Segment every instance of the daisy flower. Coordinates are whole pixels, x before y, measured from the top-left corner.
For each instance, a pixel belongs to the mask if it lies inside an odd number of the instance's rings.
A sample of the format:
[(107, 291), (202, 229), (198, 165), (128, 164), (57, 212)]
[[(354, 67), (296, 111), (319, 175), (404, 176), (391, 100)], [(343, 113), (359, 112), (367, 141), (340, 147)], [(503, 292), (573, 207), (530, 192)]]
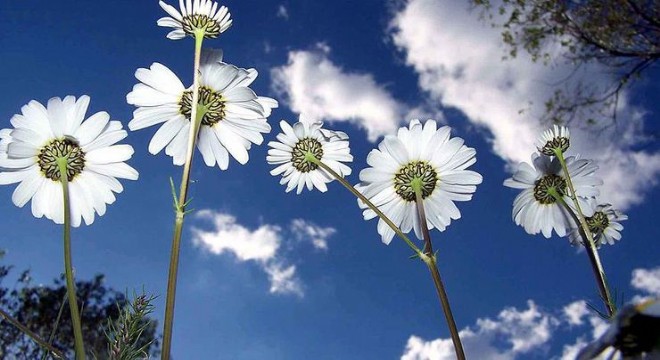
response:
[[(606, 243), (612, 245), (617, 241), (621, 239), (620, 231), (622, 231), (623, 227), (620, 222), (628, 219), (628, 216), (613, 208), (611, 204), (603, 204), (597, 206), (593, 215), (585, 218), (590, 231), (593, 235), (593, 239), (596, 245), (600, 246)], [(579, 245), (584, 244), (577, 228), (575, 228), (571, 231), (570, 240), (572, 245)]]
[(568, 127), (555, 125), (551, 129), (544, 131), (537, 141), (537, 148), (540, 153), (549, 156), (555, 156), (555, 150), (558, 150), (564, 154), (570, 145), (570, 133)]
[[(660, 298), (652, 298), (636, 304), (628, 304), (621, 308), (613, 318), (610, 325), (599, 337), (579, 351), (575, 360), (613, 359), (616, 352), (620, 352), (620, 359), (641, 359), (651, 360), (660, 358), (660, 322)], [(609, 357), (605, 357), (606, 352), (610, 352)]]
[(189, 35), (194, 37), (195, 30), (203, 30), (205, 38), (216, 38), (230, 27), (232, 23), (227, 7), (222, 6), (218, 9), (217, 2), (206, 0), (185, 0), (187, 1), (179, 0), (179, 5), (180, 11), (162, 1), (158, 1), (161, 8), (167, 12), (170, 16), (164, 17), (157, 21), (157, 26), (175, 28), (167, 36), (169, 39), (176, 40), (182, 39)]
[(311, 191), (314, 187), (323, 192), (327, 192), (326, 184), (334, 180), (334, 177), (312, 162), (306, 160), (306, 154), (311, 154), (341, 176), (345, 177), (351, 174), (351, 168), (341, 162), (350, 162), (354, 159), (350, 153), (348, 136), (342, 132), (322, 129), (323, 122), (297, 122), (291, 127), (286, 121), (281, 121), (280, 126), (283, 132), (277, 135), (277, 141), (268, 142), (269, 149), (267, 157), (267, 163), (278, 166), (269, 173), (274, 176), (283, 175), (280, 184), (287, 184), (286, 193), (296, 188), (299, 195), (305, 186)]
[[(533, 235), (541, 232), (546, 238), (550, 238), (553, 230), (561, 237), (565, 236), (568, 229), (572, 229), (575, 225), (569, 213), (548, 191), (553, 188), (569, 206), (573, 207), (573, 202), (569, 196), (565, 175), (558, 158), (534, 153), (532, 157), (532, 165), (521, 163), (512, 178), (504, 180), (504, 186), (524, 190), (514, 199), (512, 216), (516, 224), (523, 226), (526, 232)], [(592, 216), (594, 212), (594, 203), (593, 198), (599, 195), (599, 190), (595, 187), (602, 184), (602, 180), (592, 174), (599, 168), (591, 161), (570, 156), (566, 158), (567, 167), (574, 186), (580, 207), (585, 216)]]
[[(476, 190), (476, 186), (482, 182), (482, 176), (476, 172), (466, 169), (476, 162), (475, 150), (464, 145), (463, 139), (456, 137), (450, 138), (450, 127), (444, 126), (438, 129), (435, 120), (429, 120), (423, 125), (416, 119), (410, 122), (409, 127), (403, 127), (399, 129), (397, 136), (390, 135), (385, 137), (378, 147), (370, 152), (366, 160), (370, 167), (359, 172), (360, 183), (356, 188), (362, 193), (405, 233), (409, 232), (414, 228), (416, 235), (419, 239), (423, 238), (415, 202), (416, 196), (412, 186), (412, 182), (421, 182), (423, 203), (427, 217), (427, 225), (429, 229), (436, 228), (443, 232), (453, 219), (459, 219), (461, 215), (454, 201), (469, 201)], [(396, 233), (380, 218), (377, 229), (384, 243), (389, 244)], [(363, 215), (366, 220), (376, 217), (376, 213), (370, 209), (365, 209)], [(357, 201), (362, 209), (368, 207), (363, 202)]]
[[(221, 52), (203, 53), (204, 62), (201, 66), (201, 81), (199, 89), (198, 115), (202, 120), (196, 144), (203, 157), (205, 164), (209, 166), (217, 166), (223, 170), (228, 168), (229, 154), (241, 164), (245, 164), (249, 160), (248, 151), (253, 143), (258, 145), (263, 142), (262, 133), (268, 133), (271, 129), (266, 119), (278, 104), (274, 99), (257, 96), (248, 86), (257, 78), (257, 71), (253, 69), (244, 69), (221, 62)], [(127, 102), (138, 107), (127, 127), (134, 131), (164, 122), (149, 143), (149, 153), (156, 154), (165, 149), (166, 154), (173, 157), (174, 165), (183, 165), (186, 159), (192, 103), (192, 87), (186, 89), (180, 80), (170, 69), (158, 63), (153, 63), (149, 69), (140, 68), (134, 73), (139, 82), (127, 96)]]
[(63, 192), (60, 179), (61, 175), (56, 160), (62, 157), (68, 158), (67, 177), (69, 184), (72, 226), (78, 227), (83, 219), (87, 225), (93, 223), (95, 214), (102, 216), (106, 210), (106, 205), (115, 202), (115, 194), (124, 190), (117, 178), (136, 180), (139, 173), (125, 162), (133, 155), (133, 148), (127, 144), (114, 145), (128, 135), (119, 121), (111, 121), (107, 112), (98, 112), (85, 120), (85, 116), (90, 100), (89, 96), (82, 96), (78, 99), (72, 96), (62, 99), (56, 97), (49, 100), (46, 108), (37, 101), (32, 101), (21, 108), (22, 114), (13, 115), (11, 122), (15, 129), (0, 131), (0, 154), (0, 185), (19, 183), (11, 199), (16, 206), (22, 207), (30, 200), (33, 215), (38, 218), (44, 216), (58, 224), (63, 224)]

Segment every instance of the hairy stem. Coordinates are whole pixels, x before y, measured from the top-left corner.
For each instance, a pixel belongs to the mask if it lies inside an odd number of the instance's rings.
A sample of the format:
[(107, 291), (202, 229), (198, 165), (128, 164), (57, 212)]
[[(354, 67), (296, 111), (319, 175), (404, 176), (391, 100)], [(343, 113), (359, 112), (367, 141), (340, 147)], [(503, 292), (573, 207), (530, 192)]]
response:
[(404, 233), (375, 205), (372, 202), (356, 189), (347, 181), (328, 166), (316, 158), (311, 154), (307, 154), (306, 160), (310, 161), (317, 165), (330, 174), (346, 188), (363, 202), (381, 218), (398, 236), (406, 242), (406, 243), (418, 256), (422, 254), (421, 250), (410, 240), (408, 236)]
[(462, 344), (449, 302), (449, 300), (438, 268), (435, 254), (433, 253), (432, 242), (427, 224), (423, 202), (421, 189), (413, 184), (416, 196), (416, 206), (420, 224), (425, 244), (423, 259), (430, 271), (445, 317), (451, 336), (457, 359), (464, 360), (465, 356)]
[(616, 310), (614, 301), (612, 300), (605, 276), (605, 272), (599, 257), (591, 232), (586, 224), (586, 220), (579, 207), (568, 172), (562, 157), (560, 160), (566, 176), (568, 186), (573, 196), (571, 196), (577, 209), (577, 213), (566, 203), (561, 195), (554, 189), (550, 189), (549, 192), (569, 213), (578, 227), (579, 233), (583, 240), (583, 243), (590, 261), (590, 264), (602, 299), (608, 312), (608, 316), (611, 317), (615, 314)]
[(59, 170), (63, 193), (64, 232), (63, 233), (64, 250), (65, 272), (65, 276), (67, 288), (68, 300), (71, 316), (74, 335), (75, 357), (78, 360), (85, 360), (85, 355), (84, 344), (82, 334), (81, 320), (76, 297), (76, 291), (72, 265), (70, 230), (71, 224), (70, 213), (69, 188), (68, 184), (67, 167), (68, 159), (62, 157), (57, 159), (57, 163)]
[(173, 324), (178, 268), (181, 238), (187, 202), (187, 197), (196, 139), (197, 139), (201, 121), (201, 118), (197, 116), (198, 111), (200, 72), (200, 64), (202, 44), (204, 37), (204, 31), (195, 30), (194, 74), (191, 107), (191, 123), (187, 151), (187, 158), (184, 165), (180, 187), (178, 201), (175, 195), (175, 222), (173, 239), (171, 248), (170, 261), (168, 276), (168, 284), (166, 298), (166, 308), (164, 322), (162, 354), (162, 360), (169, 360), (170, 358)]

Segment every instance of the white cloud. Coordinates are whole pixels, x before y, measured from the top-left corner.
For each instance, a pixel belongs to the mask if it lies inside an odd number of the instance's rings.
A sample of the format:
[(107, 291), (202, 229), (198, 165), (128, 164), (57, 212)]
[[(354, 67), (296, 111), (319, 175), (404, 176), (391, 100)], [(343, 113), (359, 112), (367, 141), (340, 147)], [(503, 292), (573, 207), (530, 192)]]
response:
[(563, 308), (563, 312), (566, 320), (570, 325), (583, 325), (583, 317), (589, 314), (589, 310), (586, 301), (580, 300), (582, 301), (577, 301), (572, 303), (568, 305)]
[(208, 210), (202, 210), (197, 215), (198, 217), (210, 220), (214, 223), (215, 227), (214, 231), (207, 232), (196, 228), (192, 228), (193, 234), (193, 243), (214, 254), (219, 255), (225, 252), (233, 253), (239, 261), (245, 261), (252, 260), (265, 262), (274, 258), (280, 245), (281, 241), (279, 234), (280, 230), (277, 226), (263, 225), (252, 231), (241, 225), (236, 223), (236, 218), (227, 214), (218, 213)]
[(657, 267), (653, 269), (634, 269), (632, 276), (631, 285), (635, 288), (644, 292), (650, 295), (660, 296), (660, 267)]
[[(578, 352), (589, 343), (603, 335), (609, 326), (609, 322), (605, 320), (589, 307), (586, 301), (580, 300), (567, 304), (558, 311), (544, 310), (538, 307), (533, 300), (528, 300), (526, 309), (521, 310), (512, 307), (502, 310), (495, 319), (485, 318), (478, 319), (473, 327), (467, 327), (459, 331), (467, 358), (483, 359), (510, 360), (521, 359), (533, 355), (555, 360), (574, 360)], [(450, 338), (441, 338), (427, 341), (413, 334), (408, 340), (400, 360), (444, 360), (455, 359), (453, 344)], [(653, 269), (637, 269), (633, 271), (631, 283), (633, 287), (646, 293), (658, 294), (660, 287), (660, 267)], [(560, 354), (548, 354), (553, 338), (565, 339), (575, 332), (580, 334), (573, 342), (563, 345)], [(610, 347), (593, 360), (620, 359), (620, 354)]]
[(196, 227), (192, 227), (193, 239), (193, 244), (211, 254), (218, 255), (230, 253), (240, 262), (253, 261), (267, 274), (270, 284), (270, 294), (291, 294), (304, 297), (303, 284), (296, 272), (297, 268), (287, 254), (283, 242), (287, 237), (296, 239), (298, 243), (302, 241), (310, 241), (315, 248), (327, 250), (327, 238), (337, 231), (331, 227), (324, 228), (302, 219), (297, 219), (292, 222), (291, 231), (285, 232), (281, 227), (273, 225), (262, 225), (252, 230), (238, 223), (236, 218), (231, 215), (210, 210), (201, 210), (195, 215), (199, 219), (207, 220), (213, 223), (214, 227), (210, 232)]
[(292, 111), (300, 114), (303, 119), (312, 120), (349, 121), (366, 130), (370, 140), (375, 141), (379, 136), (394, 132), (409, 110), (406, 106), (400, 103), (382, 86), (378, 84), (371, 74), (350, 72), (332, 62), (329, 58), (329, 46), (319, 43), (316, 48), (310, 51), (291, 51), (288, 55), (288, 64), (272, 69), (273, 87), (285, 99)]
[[(521, 354), (525, 354), (539, 349), (549, 341), (553, 330), (559, 322), (557, 318), (540, 310), (532, 300), (527, 302), (528, 308), (523, 310), (519, 310), (513, 307), (502, 310), (495, 319), (486, 318), (478, 319), (474, 328), (465, 328), (459, 332), (467, 358), (479, 359), (512, 360)], [(416, 336), (410, 336), (401, 360), (434, 360), (455, 359), (453, 344), (450, 339), (438, 339), (428, 342)], [(506, 348), (496, 345), (503, 338), (508, 344)]]
[[(451, 339), (438, 339), (431, 341), (426, 341), (416, 336), (411, 336), (408, 341), (404, 353), (401, 357), (401, 360), (451, 360), (456, 359), (456, 357)], [(480, 335), (475, 333), (468, 329), (464, 329), (459, 332), (463, 344), (466, 349), (470, 349), (466, 354), (467, 358), (501, 360), (513, 360), (513, 355), (507, 352), (499, 350), (487, 342), (480, 340)]]
[[(532, 63), (523, 52), (514, 60), (500, 61), (504, 54), (499, 30), (480, 20), (477, 12), (469, 12), (465, 1), (408, 0), (392, 19), (390, 29), (393, 42), (406, 55), (406, 63), (412, 67), (419, 77), (419, 86), (432, 98), (446, 106), (458, 108), (475, 124), (482, 126), (491, 132), (493, 151), (509, 163), (528, 161), (535, 148), (534, 141), (543, 128), (538, 120), (543, 111), (543, 103), (553, 92), (558, 79), (566, 78), (573, 69), (561, 64), (546, 66)], [(599, 139), (576, 128), (572, 129), (574, 150), (597, 160), (601, 166), (600, 174), (606, 182), (602, 199), (622, 208), (641, 202), (645, 191), (655, 184), (660, 173), (660, 155), (631, 150), (639, 140), (641, 113), (627, 105), (624, 95), (620, 110), (621, 127), (605, 131)], [(588, 76), (591, 83), (597, 86), (608, 83), (609, 77), (593, 65), (577, 76)]]
[(265, 271), (267, 272), (271, 285), (269, 292), (276, 294), (295, 294), (302, 297), (303, 295), (303, 290), (300, 281), (295, 277), (296, 269), (296, 265), (290, 265), (285, 267), (279, 263), (270, 263), (265, 266)]
[(280, 4), (278, 7), (276, 15), (278, 17), (287, 20), (289, 19), (289, 15), (288, 10), (283, 4)]
[(321, 227), (311, 222), (306, 221), (302, 219), (293, 219), (290, 227), (291, 231), (298, 240), (311, 242), (314, 247), (319, 250), (328, 251), (328, 246), (327, 239), (331, 236), (336, 233), (337, 229), (330, 227)]

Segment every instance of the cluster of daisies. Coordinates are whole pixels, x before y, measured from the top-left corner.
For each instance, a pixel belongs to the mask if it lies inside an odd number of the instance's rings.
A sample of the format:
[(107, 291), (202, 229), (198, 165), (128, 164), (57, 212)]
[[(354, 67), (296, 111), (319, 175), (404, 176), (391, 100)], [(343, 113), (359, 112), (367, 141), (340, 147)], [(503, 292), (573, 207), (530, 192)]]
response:
[[(470, 201), (483, 176), (469, 168), (476, 162), (476, 150), (465, 145), (463, 139), (450, 136), (451, 129), (432, 120), (413, 120), (395, 134), (386, 136), (367, 156), (368, 167), (359, 172), (359, 184), (353, 187), (344, 179), (353, 172), (347, 164), (353, 161), (347, 135), (343, 132), (324, 129), (322, 122), (300, 121), (292, 125), (280, 121), (281, 133), (270, 143), (266, 161), (273, 166), (271, 175), (280, 176), (287, 193), (294, 190), (299, 194), (305, 189), (326, 192), (328, 183), (338, 180), (356, 194), (365, 220), (379, 217), (377, 230), (385, 244), (389, 244), (395, 235), (413, 231), (420, 240), (426, 229), (444, 230), (462, 215), (455, 203)], [(129, 144), (117, 144), (128, 135), (119, 121), (111, 121), (107, 112), (86, 116), (90, 100), (88, 96), (51, 98), (45, 106), (36, 101), (29, 102), (11, 120), (12, 129), (0, 129), (0, 185), (19, 183), (11, 197), (15, 205), (22, 207), (31, 201), (32, 214), (62, 224), (65, 218), (64, 198), (67, 185), (70, 202), (71, 225), (92, 224), (96, 215), (102, 216), (124, 188), (118, 179), (138, 180), (138, 172), (126, 163), (135, 152)], [(222, 51), (202, 49), (199, 64), (199, 83), (187, 87), (171, 69), (157, 62), (134, 72), (138, 82), (126, 97), (126, 102), (137, 107), (127, 127), (133, 131), (159, 125), (148, 146), (148, 151), (154, 155), (164, 151), (177, 166), (191, 160), (190, 150), (198, 149), (206, 166), (227, 170), (231, 157), (240, 164), (247, 164), (251, 145), (260, 145), (271, 128), (266, 119), (279, 104), (274, 99), (257, 95), (250, 87), (259, 75), (255, 69), (245, 69), (224, 62)], [(598, 186), (603, 183), (595, 174), (597, 167), (591, 160), (563, 155), (570, 146), (569, 129), (556, 126), (541, 136), (531, 164), (522, 163), (504, 186), (523, 190), (513, 201), (513, 220), (530, 234), (568, 236), (572, 244), (585, 244), (578, 229), (577, 214), (585, 216), (587, 226), (597, 245), (620, 240), (621, 223), (628, 218), (608, 204), (598, 204)], [(160, 5), (169, 15), (158, 20), (158, 26), (174, 28), (166, 37), (175, 40), (187, 37), (216, 38), (231, 26), (232, 20), (227, 8), (209, 0), (179, 0), (179, 10), (161, 1)]]
[[(460, 218), (460, 213), (454, 201), (469, 201), (482, 179), (481, 174), (466, 169), (476, 162), (475, 150), (464, 145), (460, 137), (450, 137), (450, 129), (447, 125), (439, 128), (434, 120), (428, 120), (424, 124), (415, 119), (410, 122), (408, 127), (401, 127), (396, 135), (387, 135), (376, 149), (372, 150), (367, 157), (368, 167), (359, 173), (360, 182), (355, 188), (381, 210), (383, 214), (403, 232), (407, 233), (414, 229), (416, 236), (422, 240), (422, 227), (416, 211), (415, 185), (420, 188), (426, 215), (426, 224), (429, 229), (445, 230), (452, 220)], [(348, 138), (345, 133), (324, 129), (321, 123), (298, 122), (292, 127), (285, 122), (281, 122), (282, 133), (277, 136), (277, 141), (270, 142), (267, 161), (277, 167), (271, 171), (271, 175), (282, 175), (281, 184), (287, 184), (287, 192), (296, 188), (298, 194), (306, 187), (310, 190), (316, 188), (323, 192), (327, 190), (326, 183), (350, 175), (351, 169), (343, 163), (353, 161), (349, 151)], [(377, 228), (383, 242), (388, 245), (396, 232), (381, 217)], [(362, 201), (358, 201), (366, 220), (374, 218), (378, 215)]]
[[(621, 238), (620, 232), (623, 228), (620, 222), (627, 219), (626, 215), (613, 208), (611, 204), (599, 203), (597, 198), (600, 194), (598, 187), (604, 182), (595, 175), (598, 168), (593, 161), (575, 156), (563, 156), (570, 146), (570, 133), (566, 127), (555, 125), (552, 129), (545, 131), (537, 141), (538, 153), (532, 154), (532, 164), (521, 163), (512, 177), (504, 181), (505, 186), (523, 190), (514, 200), (512, 217), (516, 224), (522, 226), (527, 233), (534, 235), (540, 233), (547, 238), (551, 238), (553, 230), (560, 237), (568, 236), (572, 245), (584, 245), (584, 240), (580, 235), (576, 214), (581, 210), (596, 246), (613, 243)], [(572, 200), (569, 180), (573, 184), (576, 202)], [(565, 167), (561, 164), (565, 161)]]

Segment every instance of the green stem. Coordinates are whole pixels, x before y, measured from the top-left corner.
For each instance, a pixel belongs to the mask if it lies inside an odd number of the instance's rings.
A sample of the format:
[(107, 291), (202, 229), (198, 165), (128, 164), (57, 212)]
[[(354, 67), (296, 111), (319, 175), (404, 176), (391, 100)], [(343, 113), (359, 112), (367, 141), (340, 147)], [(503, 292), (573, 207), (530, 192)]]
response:
[(306, 156), (306, 160), (311, 162), (317, 165), (333, 176), (338, 181), (348, 190), (362, 201), (382, 219), (400, 238), (404, 240), (409, 247), (419, 256), (422, 256), (422, 251), (410, 240), (408, 236), (404, 233), (375, 205), (372, 202), (356, 189), (347, 181), (328, 166), (316, 158), (311, 154), (309, 152)]
[(71, 244), (70, 235), (70, 209), (69, 192), (67, 171), (68, 159), (60, 156), (57, 160), (63, 192), (64, 232), (63, 236), (64, 242), (65, 275), (67, 287), (68, 300), (71, 316), (74, 335), (75, 357), (78, 360), (85, 360), (85, 354), (80, 317), (76, 296), (76, 292), (73, 272), (72, 267)]
[(204, 31), (196, 30), (195, 35), (194, 72), (194, 76), (191, 106), (191, 122), (187, 152), (187, 159), (184, 165), (178, 201), (175, 196), (175, 204), (176, 210), (174, 232), (171, 250), (168, 277), (168, 284), (166, 298), (166, 308), (164, 322), (162, 354), (162, 360), (170, 360), (172, 335), (176, 290), (180, 247), (184, 218), (186, 213), (187, 197), (196, 139), (197, 139), (201, 121), (201, 117), (197, 116), (199, 99), (199, 94), (200, 64), (202, 44), (204, 37)]
[(422, 231), (425, 244), (423, 260), (429, 269), (439, 298), (451, 336), (457, 359), (461, 360), (465, 360), (465, 355), (457, 327), (451, 309), (448, 297), (443, 283), (440, 274), (437, 264), (436, 257), (433, 251), (432, 243), (429, 230), (427, 224), (422, 195), (420, 187), (413, 183), (413, 187), (416, 197), (416, 206), (420, 224)]
[(65, 356), (61, 352), (42, 339), (36, 334), (30, 330), (25, 326), (19, 322), (6, 312), (0, 308), (0, 315), (17, 328), (28, 336), (33, 340), (40, 346), (46, 350), (52, 353), (57, 357), (64, 360)]
[[(615, 314), (616, 310), (615, 304), (611, 297), (606, 278), (604, 269), (601, 262), (596, 248), (593, 239), (591, 232), (586, 224), (586, 220), (583, 215), (579, 212), (579, 207), (577, 215), (570, 207), (559, 193), (552, 187), (549, 192), (568, 212), (578, 227), (578, 231), (583, 240), (583, 243), (590, 261), (590, 263), (600, 294), (601, 298), (605, 304), (609, 318)], [(570, 176), (567, 175), (567, 184), (570, 183)], [(568, 170), (564, 169), (565, 174), (568, 174)], [(574, 200), (576, 204), (577, 206), (577, 200)]]

